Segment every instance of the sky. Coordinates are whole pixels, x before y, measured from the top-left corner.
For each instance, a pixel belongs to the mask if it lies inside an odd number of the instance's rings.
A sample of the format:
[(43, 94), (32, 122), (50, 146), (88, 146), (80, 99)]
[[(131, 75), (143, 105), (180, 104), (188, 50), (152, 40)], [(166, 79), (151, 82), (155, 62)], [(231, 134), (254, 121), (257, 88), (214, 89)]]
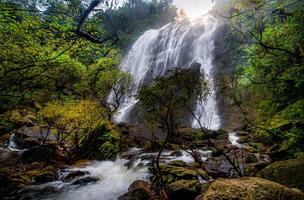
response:
[(183, 9), (186, 13), (188, 17), (192, 20), (197, 18), (207, 13), (211, 9), (213, 5), (212, 0), (173, 0), (173, 4), (177, 6), (179, 9)]

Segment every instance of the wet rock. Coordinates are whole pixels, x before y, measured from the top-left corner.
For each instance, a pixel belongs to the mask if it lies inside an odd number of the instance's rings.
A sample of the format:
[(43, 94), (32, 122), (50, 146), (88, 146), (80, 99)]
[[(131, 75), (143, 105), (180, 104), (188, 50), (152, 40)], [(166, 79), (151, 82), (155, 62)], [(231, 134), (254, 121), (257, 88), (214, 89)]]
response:
[(219, 179), (215, 181), (210, 185), (205, 193), (196, 198), (196, 200), (253, 200), (274, 200), (272, 199), (300, 200), (304, 199), (304, 194), (299, 190), (286, 187), (280, 184), (263, 179), (251, 177), (244, 177), (246, 178), (232, 179)]
[(257, 176), (285, 185), (291, 187), (295, 187), (300, 189), (304, 192), (304, 160), (303, 158), (300, 158), (296, 159), (292, 159), (283, 161), (279, 161), (269, 165), (258, 173)]
[(216, 157), (210, 158), (205, 162), (204, 163), (204, 168), (208, 174), (209, 175), (213, 178), (215, 179), (218, 178), (228, 178), (231, 174), (233, 169), (230, 163), (222, 156), (220, 157)]
[(42, 187), (36, 186), (38, 187), (32, 186), (26, 187), (20, 190), (15, 194), (12, 195), (16, 197), (16, 199), (25, 200), (40, 199), (37, 197), (41, 197), (41, 198), (47, 195), (54, 194), (52, 193), (58, 192), (58, 189), (55, 187), (50, 185), (46, 185), (48, 186)]
[(192, 200), (200, 194), (201, 186), (201, 184), (196, 180), (180, 180), (175, 182), (174, 182), (169, 185), (170, 190), (171, 194), (171, 198), (175, 200), (183, 200), (187, 199), (188, 200)]
[(98, 181), (100, 179), (97, 177), (91, 177), (90, 176), (86, 177), (80, 178), (76, 180), (71, 183), (73, 185), (77, 185), (82, 186), (90, 183), (94, 183)]
[(183, 155), (181, 151), (177, 150), (179, 151), (174, 151), (169, 155), (172, 156), (179, 157)]
[(62, 181), (67, 182), (69, 182), (73, 180), (82, 176), (88, 175), (90, 173), (86, 171), (72, 171), (68, 173), (62, 180)]

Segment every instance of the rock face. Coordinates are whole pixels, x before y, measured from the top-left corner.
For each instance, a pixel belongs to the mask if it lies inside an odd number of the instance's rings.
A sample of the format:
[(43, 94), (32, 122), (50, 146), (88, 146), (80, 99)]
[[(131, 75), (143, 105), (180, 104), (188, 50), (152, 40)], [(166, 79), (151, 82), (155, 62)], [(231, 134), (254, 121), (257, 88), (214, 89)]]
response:
[(219, 179), (212, 183), (209, 187), (205, 193), (196, 198), (196, 200), (274, 200), (278, 199), (283, 200), (304, 200), (304, 193), (296, 189), (292, 189), (276, 183), (266, 180), (258, 178), (248, 177), (243, 178), (235, 179)]
[(257, 174), (257, 176), (276, 182), (277, 182), (290, 187), (295, 187), (300, 189), (304, 192), (304, 159), (302, 156), (302, 158), (286, 160), (284, 161), (279, 161), (272, 164), (268, 166)]

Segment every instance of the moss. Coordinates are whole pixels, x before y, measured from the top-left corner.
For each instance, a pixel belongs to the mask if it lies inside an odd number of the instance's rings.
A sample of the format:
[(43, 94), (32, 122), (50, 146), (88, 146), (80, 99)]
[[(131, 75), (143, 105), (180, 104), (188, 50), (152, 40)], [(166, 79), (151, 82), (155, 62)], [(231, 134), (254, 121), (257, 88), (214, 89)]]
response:
[(274, 199), (303, 200), (304, 198), (304, 194), (300, 191), (296, 189), (291, 189), (277, 183), (262, 179), (258, 178), (250, 177), (244, 177), (246, 178), (232, 179), (219, 179), (212, 183), (208, 188), (206, 192), (199, 196), (196, 200), (270, 200)]
[(296, 187), (304, 191), (304, 160), (303, 158), (299, 158), (297, 159), (292, 159), (283, 161), (279, 161), (272, 164), (268, 166), (257, 174), (257, 176), (276, 182), (286, 185), (290, 187)]

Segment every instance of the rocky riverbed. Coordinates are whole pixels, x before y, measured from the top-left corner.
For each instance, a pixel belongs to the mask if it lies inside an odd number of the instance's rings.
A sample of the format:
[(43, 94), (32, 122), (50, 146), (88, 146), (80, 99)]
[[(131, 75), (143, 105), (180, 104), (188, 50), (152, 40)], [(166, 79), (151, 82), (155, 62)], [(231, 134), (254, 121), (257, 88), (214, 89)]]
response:
[[(94, 161), (80, 160), (70, 164), (66, 164), (51, 142), (44, 146), (38, 145), (39, 137), (27, 131), (25, 135), (5, 135), (1, 137), (2, 145), (1, 152), (1, 196), (5, 199), (57, 199), (61, 200), (84, 199), (93, 200), (101, 199), (105, 200), (158, 199), (165, 199), (164, 194), (154, 189), (155, 175), (152, 165), (158, 154), (157, 150), (161, 144), (161, 140), (142, 143), (141, 148), (132, 148), (128, 151), (121, 153), (113, 160)], [(204, 140), (195, 141), (197, 148), (193, 149), (182, 148), (180, 144), (167, 143), (160, 157), (160, 167), (163, 179), (170, 190), (170, 198), (175, 200), (184, 199), (233, 199), (233, 191), (241, 190), (240, 185), (248, 185), (251, 189), (248, 193), (240, 195), (245, 199), (256, 194), (255, 187), (264, 188), (266, 192), (252, 199), (276, 197), (272, 190), (284, 190), (283, 196), (292, 199), (301, 199), (303, 195), (300, 190), (290, 189), (285, 186), (296, 187), (303, 190), (301, 171), (304, 165), (299, 159), (288, 161), (286, 165), (281, 165), (272, 164), (271, 157), (265, 152), (266, 148), (250, 142), (249, 133), (242, 131), (229, 132), (223, 131), (213, 132), (212, 141), (217, 148), (206, 144)], [(183, 135), (191, 141), (199, 131), (195, 129), (182, 129)], [(229, 157), (235, 164), (244, 176), (257, 176), (261, 178), (242, 178), (233, 166), (225, 156)], [(292, 170), (297, 168), (297, 180), (290, 180), (288, 176), (293, 176)], [(191, 154), (195, 152), (200, 158), (202, 163), (197, 163)], [(280, 170), (280, 174), (276, 174), (274, 171)], [(272, 181), (265, 181), (262, 177)], [(218, 148), (223, 149), (220, 153)], [(277, 182), (284, 185), (271, 182)]]

